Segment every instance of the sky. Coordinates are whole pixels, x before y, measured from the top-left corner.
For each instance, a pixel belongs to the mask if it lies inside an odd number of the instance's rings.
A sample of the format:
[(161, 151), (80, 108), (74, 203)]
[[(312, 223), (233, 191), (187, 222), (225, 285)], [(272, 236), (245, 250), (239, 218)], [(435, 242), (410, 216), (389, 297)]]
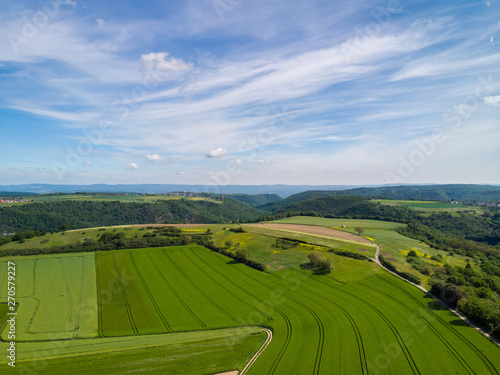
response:
[(131, 184), (142, 183), (226, 185), (251, 184), (350, 185), (433, 183), (500, 183), (500, 0), (476, 1), (423, 1), (249, 0), (95, 1), (74, 0), (0, 1), (0, 185), (38, 183), (67, 184)]

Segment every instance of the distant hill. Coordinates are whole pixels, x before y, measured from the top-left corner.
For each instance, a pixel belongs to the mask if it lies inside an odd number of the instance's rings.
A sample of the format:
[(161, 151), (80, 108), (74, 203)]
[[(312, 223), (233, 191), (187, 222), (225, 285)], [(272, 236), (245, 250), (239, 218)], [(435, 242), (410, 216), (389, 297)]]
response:
[(333, 217), (356, 218), (372, 219), (396, 221), (406, 221), (416, 217), (417, 213), (405, 207), (395, 207), (372, 202), (367, 197), (344, 195), (330, 196), (303, 200), (291, 203), (274, 211), (271, 215), (276, 217), (306, 215), (316, 215), (326, 217)]
[(278, 202), (282, 200), (282, 198), (275, 194), (258, 194), (254, 195), (244, 194), (230, 194), (225, 196), (226, 198), (230, 198), (249, 205), (255, 207), (267, 204)]
[(476, 200), (483, 201), (500, 201), (500, 186), (482, 185), (477, 185), (452, 184), (448, 185), (408, 186), (376, 187), (359, 188), (342, 191), (338, 193), (345, 194), (367, 196), (379, 198), (396, 199), (421, 200), (429, 200), (450, 201), (454, 200), (465, 201), (472, 201)]
[(195, 200), (168, 200), (157, 203), (146, 204), (142, 203), (122, 203), (115, 201), (104, 202), (100, 201), (72, 201), (33, 203), (25, 205), (0, 207), (0, 232), (16, 232), (30, 230), (43, 230), (53, 232), (63, 225), (70, 229), (74, 229), (90, 227), (132, 224), (177, 223), (225, 223), (251, 220), (257, 218), (260, 212), (249, 206), (231, 199), (225, 199), (223, 203), (216, 203), (208, 201), (196, 201)]
[(424, 185), (402, 186), (368, 187), (334, 191), (328, 190), (314, 190), (302, 192), (288, 197), (278, 202), (270, 203), (257, 207), (260, 209), (268, 211), (274, 211), (287, 206), (293, 203), (309, 199), (333, 196), (346, 195), (364, 196), (364, 197), (403, 200), (417, 200), (448, 201), (468, 201), (495, 202), (500, 201), (500, 186), (480, 185), (466, 185), (456, 184), (454, 185)]
[(321, 186), (301, 185), (284, 185), (280, 184), (276, 185), (192, 185), (170, 184), (131, 184), (109, 185), (105, 184), (83, 185), (62, 185), (40, 184), (26, 184), (24, 185), (0, 185), (0, 191), (8, 191), (12, 193), (17, 193), (21, 192), (41, 194), (54, 193), (74, 193), (78, 192), (97, 193), (132, 193), (153, 194), (175, 192), (182, 191), (200, 193), (204, 192), (208, 193), (225, 194), (275, 194), (281, 197), (287, 197), (294, 194), (309, 190), (340, 190), (352, 188), (356, 186), (340, 185), (325, 185)]

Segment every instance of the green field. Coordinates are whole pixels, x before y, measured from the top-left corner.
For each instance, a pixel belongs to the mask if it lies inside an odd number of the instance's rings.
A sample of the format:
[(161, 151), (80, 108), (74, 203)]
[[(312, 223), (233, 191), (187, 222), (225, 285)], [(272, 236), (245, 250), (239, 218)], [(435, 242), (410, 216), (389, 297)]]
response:
[[(16, 301), (19, 305), (17, 318), (18, 322), (17, 339), (21, 341), (64, 339), (95, 337), (97, 333), (97, 308), (94, 254), (83, 254), (73, 255), (59, 254), (59, 255), (18, 258), (12, 258), (16, 265)], [(5, 261), (0, 261), (0, 277), (5, 281), (7, 269)], [(3, 287), (0, 291), (0, 302), (7, 301), (7, 289)], [(5, 330), (0, 338), (6, 340)]]
[[(397, 264), (398, 270), (408, 272), (418, 276), (422, 279), (422, 286), (428, 287), (429, 276), (423, 275), (417, 271), (407, 262), (406, 257), (409, 251), (414, 250), (430, 264), (435, 265), (442, 265), (445, 263), (455, 266), (456, 265), (465, 266), (468, 262), (473, 265), (475, 264), (474, 259), (456, 254), (451, 257), (448, 252), (434, 249), (421, 242), (402, 235), (396, 232), (395, 228), (406, 225), (398, 223), (370, 220), (365, 220), (335, 219), (299, 216), (274, 221), (280, 223), (314, 225), (328, 227), (356, 234), (355, 227), (362, 227), (364, 230), (364, 237), (372, 240), (380, 246), (381, 252), (385, 257)], [(431, 260), (430, 257), (439, 254), (444, 258), (441, 262)], [(311, 243), (317, 243), (318, 241), (311, 238)]]
[[(38, 287), (39, 281), (46, 288), (46, 280), (38, 278), (37, 267), (48, 270), (56, 285), (68, 287), (62, 279), (80, 262), (80, 255), (15, 258), (19, 268), (35, 274), (19, 287), (20, 316), (26, 299), (35, 294), (42, 304), (51, 300), (51, 309), (40, 310), (38, 329), (49, 330), (54, 319), (50, 314), (59, 314), (59, 320), (75, 320), (70, 307), (74, 290), (80, 290), (93, 279), (99, 314), (86, 320), (94, 320), (98, 338), (75, 340), (51, 341), (52, 355), (46, 350), (43, 363), (48, 373), (64, 373), (71, 367), (81, 374), (96, 373), (97, 369), (109, 369), (109, 373), (125, 373), (147, 370), (151, 373), (210, 374), (221, 371), (240, 370), (266, 337), (257, 331), (233, 333), (220, 339), (213, 329), (250, 326), (270, 327), (273, 332), (273, 340), (251, 368), (248, 374), (471, 374), (498, 374), (500, 370), (500, 349), (475, 330), (465, 325), (447, 310), (441, 310), (433, 300), (417, 289), (385, 272), (366, 273), (363, 265), (372, 263), (345, 258), (333, 267), (338, 277), (348, 273), (358, 273), (357, 278), (344, 283), (298, 267), (286, 268), (268, 275), (199, 246), (110, 251), (84, 255), (95, 257), (95, 273), (84, 278), (72, 275), (70, 291), (55, 295)], [(27, 342), (19, 345), (19, 367), (32, 365), (30, 361), (49, 343)], [(188, 339), (174, 336), (180, 331), (199, 336), (187, 346)], [(25, 331), (30, 322), (18, 321), (18, 331)], [(80, 330), (75, 330), (72, 337), (79, 337)], [(216, 335), (209, 338), (202, 333)]]
[(480, 207), (474, 206), (468, 206), (461, 204), (448, 202), (428, 201), (399, 200), (375, 199), (371, 202), (377, 202), (385, 205), (396, 206), (401, 206), (411, 208), (423, 212), (427, 213), (438, 212), (448, 212), (452, 213), (460, 211), (465, 211), (480, 214), (484, 213), (484, 209)]

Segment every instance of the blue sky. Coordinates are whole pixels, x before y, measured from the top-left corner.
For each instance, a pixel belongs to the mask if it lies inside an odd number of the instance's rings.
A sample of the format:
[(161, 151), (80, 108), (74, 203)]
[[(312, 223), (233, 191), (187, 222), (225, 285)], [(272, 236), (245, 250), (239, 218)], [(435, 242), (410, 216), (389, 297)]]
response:
[(351, 184), (356, 185), (398, 183), (500, 183), (500, 1), (407, 1), (233, 0), (129, 1), (111, 2), (70, 0), (1, 1), (0, 21), (0, 184), (49, 183), (68, 184), (117, 183), (248, 184)]

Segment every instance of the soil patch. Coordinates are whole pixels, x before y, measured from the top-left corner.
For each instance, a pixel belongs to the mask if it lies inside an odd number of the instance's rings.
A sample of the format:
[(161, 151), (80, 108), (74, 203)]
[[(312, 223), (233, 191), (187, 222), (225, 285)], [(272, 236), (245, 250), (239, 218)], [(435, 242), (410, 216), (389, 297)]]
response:
[(187, 228), (204, 226), (210, 224), (139, 224), (137, 225), (132, 225), (132, 227), (170, 227)]
[(294, 224), (268, 223), (262, 224), (249, 224), (249, 226), (254, 226), (262, 228), (266, 228), (291, 231), (313, 234), (330, 237), (351, 241), (354, 241), (368, 244), (372, 244), (371, 241), (359, 236), (349, 233), (329, 228), (308, 225)]

